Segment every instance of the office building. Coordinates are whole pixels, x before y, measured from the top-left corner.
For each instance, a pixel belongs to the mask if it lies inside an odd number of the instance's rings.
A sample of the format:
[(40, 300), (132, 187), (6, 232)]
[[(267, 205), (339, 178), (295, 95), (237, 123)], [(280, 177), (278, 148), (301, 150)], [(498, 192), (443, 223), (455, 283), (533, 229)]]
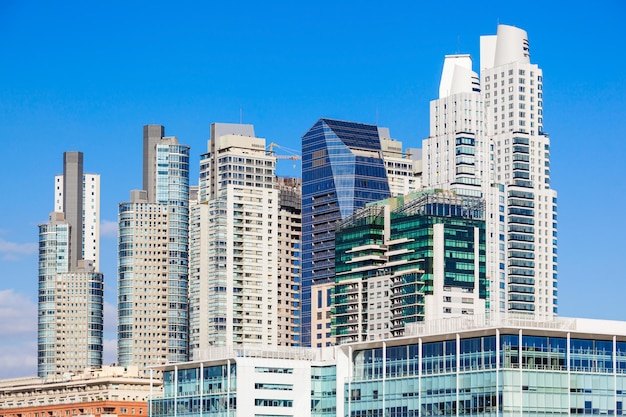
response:
[[(87, 250), (83, 250), (84, 243), (92, 240), (93, 236), (85, 238), (84, 213), (89, 212), (88, 218), (99, 223), (99, 187), (86, 187), (83, 171), (83, 154), (79, 152), (65, 152), (63, 163), (63, 175), (55, 178), (55, 196), (60, 200), (54, 207), (62, 210), (51, 213), (49, 223), (39, 225), (39, 256), (38, 279), (39, 283), (38, 322), (38, 376), (43, 377), (90, 367), (102, 366), (103, 332), (103, 275), (95, 269), (98, 262), (97, 242)], [(86, 211), (83, 197), (85, 188), (91, 192), (87, 205), (91, 208)], [(96, 175), (89, 175), (98, 183)]]
[(485, 229), (483, 200), (475, 197), (459, 196), (451, 191), (415, 193), (370, 204), (340, 223), (336, 231), (335, 282), (332, 303), (332, 333), (338, 343), (387, 339), (404, 335), (407, 324), (465, 315), (485, 315), (488, 295), (488, 287), (485, 270)]
[(163, 376), (163, 393), (151, 400), (151, 416), (158, 417), (179, 415), (230, 416), (234, 417), (255, 416), (335, 416), (337, 397), (334, 352), (331, 348), (324, 352), (318, 349), (295, 347), (279, 347), (264, 349), (260, 346), (243, 346), (239, 347), (216, 347), (203, 351), (198, 360), (186, 363), (166, 365), (156, 368)]
[(490, 282), (490, 306), (493, 313), (519, 312), (549, 319), (558, 312), (557, 291), (557, 207), (556, 192), (550, 187), (550, 139), (543, 129), (542, 69), (530, 62), (529, 45), (526, 32), (513, 26), (499, 25), (497, 35), (481, 37), (480, 84), (468, 55), (446, 56), (440, 86), (439, 98), (431, 102), (431, 135), (423, 141), (424, 159), (424, 186), (450, 189), (462, 195), (480, 196), (486, 200), (487, 244), (487, 275)]
[(236, 416), (264, 415), (317, 416), (376, 416), (413, 417), (428, 415), (516, 416), (521, 415), (622, 415), (626, 394), (626, 322), (563, 318), (546, 321), (529, 319), (516, 312), (505, 317), (469, 316), (436, 320), (409, 325), (405, 337), (347, 344), (333, 347), (264, 352), (247, 349), (216, 350), (208, 352), (202, 360), (159, 367), (164, 376), (164, 394), (151, 400), (153, 416), (168, 416), (192, 413), (207, 416), (227, 415)]
[(279, 192), (276, 186), (275, 168), (276, 158), (267, 152), (265, 139), (255, 137), (253, 125), (214, 123), (211, 127), (211, 136), (208, 142), (208, 152), (201, 156), (198, 200), (192, 206), (190, 300), (190, 337), (192, 353), (213, 346), (229, 346), (245, 344), (278, 345), (278, 289), (279, 279), (278, 268)]
[[(373, 125), (326, 119), (319, 119), (302, 138), (302, 299), (302, 346), (325, 346), (333, 343), (330, 333), (330, 315), (324, 317), (329, 308), (331, 284), (334, 280), (334, 233), (336, 222), (347, 217), (368, 203), (391, 196), (381, 137), (391, 139), (388, 130), (384, 131)], [(401, 155), (401, 149), (387, 152), (397, 160)], [(412, 174), (413, 170), (406, 166), (405, 172)], [(311, 323), (316, 320), (313, 330)], [(323, 290), (324, 294), (316, 295)], [(313, 303), (314, 296), (317, 302)]]
[(111, 366), (104, 366), (98, 369), (87, 368), (80, 371), (42, 378), (14, 378), (0, 381), (0, 417), (66, 416), (91, 416), (96, 417), (117, 416), (121, 417), (140, 416), (148, 416), (148, 400), (150, 396), (161, 392), (161, 381), (142, 378), (137, 367), (126, 368)]
[(164, 136), (164, 127), (159, 125), (146, 125), (143, 130), (143, 190), (131, 190), (130, 201), (119, 204), (118, 264), (118, 363), (123, 367), (136, 366), (143, 372), (148, 366), (189, 359), (188, 335), (189, 177), (189, 146), (180, 144), (175, 136)]

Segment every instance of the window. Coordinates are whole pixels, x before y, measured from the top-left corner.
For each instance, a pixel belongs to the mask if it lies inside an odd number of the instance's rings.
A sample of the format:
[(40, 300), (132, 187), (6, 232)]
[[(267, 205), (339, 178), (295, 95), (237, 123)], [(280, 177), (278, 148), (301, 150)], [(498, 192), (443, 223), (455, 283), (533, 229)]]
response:
[(293, 400), (279, 399), (255, 399), (255, 406), (278, 407), (293, 407)]
[(255, 372), (260, 373), (268, 373), (287, 374), (293, 374), (293, 368), (283, 368), (263, 367), (255, 367)]
[(276, 390), (281, 390), (292, 391), (293, 389), (293, 384), (289, 384), (269, 383), (255, 383), (255, 389)]
[(361, 390), (359, 389), (352, 389), (350, 399), (351, 397), (351, 401), (359, 401), (361, 398)]

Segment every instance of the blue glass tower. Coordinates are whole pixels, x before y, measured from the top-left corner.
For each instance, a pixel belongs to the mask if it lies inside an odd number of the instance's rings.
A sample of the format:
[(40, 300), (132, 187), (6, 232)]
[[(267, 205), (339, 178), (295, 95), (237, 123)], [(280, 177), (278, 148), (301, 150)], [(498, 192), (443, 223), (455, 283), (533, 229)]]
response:
[(334, 281), (335, 240), (335, 230), (336, 222), (347, 217), (368, 203), (390, 197), (390, 191), (384, 163), (378, 126), (365, 124), (327, 119), (319, 119), (302, 138), (302, 238), (303, 242), (302, 253), (303, 266), (302, 271), (302, 346), (311, 346), (311, 302), (312, 286), (328, 283)]

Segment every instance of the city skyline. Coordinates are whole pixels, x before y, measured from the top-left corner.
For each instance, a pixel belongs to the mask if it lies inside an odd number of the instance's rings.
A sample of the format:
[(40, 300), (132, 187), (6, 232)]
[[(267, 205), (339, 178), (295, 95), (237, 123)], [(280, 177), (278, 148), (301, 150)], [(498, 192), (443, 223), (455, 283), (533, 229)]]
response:
[[(28, 6), (13, 4), (1, 10), (4, 21), (3, 35), (12, 41), (1, 47), (11, 64), (1, 70), (0, 129), (6, 142), (8, 161), (1, 170), (3, 195), (18, 196), (18, 204), (3, 205), (0, 229), (0, 267), (4, 270), (0, 295), (4, 326), (0, 330), (4, 342), (0, 354), (0, 363), (6, 364), (0, 377), (36, 374), (36, 225), (45, 221), (50, 208), (50, 177), (59, 173), (58, 158), (66, 150), (84, 151), (91, 170), (102, 175), (101, 271), (105, 274), (105, 364), (115, 360), (116, 246), (117, 203), (127, 200), (128, 190), (141, 188), (141, 126), (150, 123), (161, 123), (191, 147), (190, 178), (195, 184), (199, 156), (205, 148), (211, 122), (243, 122), (255, 124), (258, 136), (291, 148), (299, 148), (300, 137), (320, 116), (388, 126), (405, 147), (418, 147), (428, 131), (428, 104), (436, 95), (444, 55), (457, 52), (472, 54), (477, 72), (479, 36), (493, 33), (498, 20), (528, 31), (532, 57), (544, 70), (546, 106), (546, 130), (551, 134), (553, 182), (559, 194), (559, 315), (621, 319), (621, 293), (624, 289), (618, 264), (622, 223), (606, 221), (600, 196), (623, 203), (624, 177), (620, 170), (625, 152), (624, 143), (618, 141), (618, 125), (624, 114), (624, 75), (612, 68), (623, 49), (624, 29), (618, 25), (625, 6), (607, 1), (607, 8), (588, 11), (562, 9), (559, 21), (512, 9), (475, 16), (453, 11), (442, 28), (416, 13), (446, 13), (445, 9), (417, 10), (412, 19), (408, 10), (378, 10), (365, 3), (360, 11), (341, 5), (332, 17), (317, 9), (284, 10), (269, 23), (275, 24), (290, 16), (303, 16), (281, 29), (263, 25), (269, 32), (251, 41), (251, 35), (263, 16), (251, 5), (241, 15), (240, 31), (221, 47), (201, 37), (229, 40), (216, 29), (204, 33), (190, 8), (183, 7), (171, 16), (179, 26), (188, 18), (194, 22), (171, 39), (161, 32), (148, 39), (138, 27), (109, 37), (106, 30), (91, 29), (93, 21), (129, 29), (139, 16), (139, 6), (130, 6), (120, 18), (112, 10), (87, 10), (77, 6), (66, 16), (40, 5), (31, 16)], [(161, 48), (172, 53), (144, 79), (134, 66)], [(330, 44), (331, 39), (338, 50), (352, 46), (350, 53), (328, 50), (325, 62), (312, 62), (313, 71), (305, 69), (314, 47)], [(213, 73), (206, 66), (216, 54), (230, 71)], [(278, 168), (281, 175), (300, 175), (291, 160)], [(167, 17), (166, 11), (156, 6), (147, 17)], [(22, 157), (24, 144), (37, 151), (34, 157)], [(305, 27), (291, 40), (285, 38), (299, 23)], [(593, 30), (575, 30), (575, 26), (587, 22)], [(347, 23), (338, 17), (347, 12), (355, 13)], [(196, 35), (205, 42), (183, 44)], [(267, 64), (264, 69), (251, 64), (261, 59)], [(332, 37), (320, 31), (339, 28)], [(202, 81), (214, 76), (215, 85)], [(98, 66), (109, 59), (104, 71)]]

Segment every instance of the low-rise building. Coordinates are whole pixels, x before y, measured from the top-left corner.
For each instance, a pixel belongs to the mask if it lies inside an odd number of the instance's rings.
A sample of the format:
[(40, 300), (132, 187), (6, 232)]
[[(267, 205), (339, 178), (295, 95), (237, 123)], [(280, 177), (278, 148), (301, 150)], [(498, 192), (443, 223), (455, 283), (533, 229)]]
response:
[(164, 377), (164, 394), (152, 400), (152, 415), (157, 416), (342, 416), (356, 417), (369, 416), (410, 417), (436, 415), (508, 416), (531, 415), (568, 415), (587, 414), (622, 415), (626, 394), (626, 322), (560, 318), (543, 322), (520, 316), (491, 319), (487, 316), (467, 316), (408, 324), (404, 337), (347, 344), (321, 349), (287, 348), (278, 352), (240, 349), (212, 353), (201, 361), (161, 366)]
[(34, 377), (9, 379), (0, 381), (0, 417), (81, 417), (148, 416), (148, 400), (150, 396), (158, 394), (162, 388), (160, 380), (141, 377), (137, 367), (126, 368), (113, 366), (105, 366), (100, 369), (86, 369), (81, 372), (71, 373), (44, 378)]

